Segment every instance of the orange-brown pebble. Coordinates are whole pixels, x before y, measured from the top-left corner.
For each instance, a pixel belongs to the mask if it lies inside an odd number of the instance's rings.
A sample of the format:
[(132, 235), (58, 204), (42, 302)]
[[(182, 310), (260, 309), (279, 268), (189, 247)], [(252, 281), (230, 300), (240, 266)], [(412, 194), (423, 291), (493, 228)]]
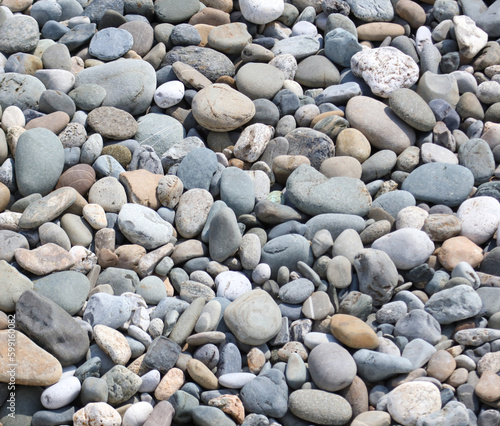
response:
[(378, 337), (374, 331), (364, 322), (360, 319), (351, 315), (341, 314), (337, 314), (332, 316), (330, 324), (330, 329), (335, 338), (350, 348), (359, 349), (374, 349), (378, 347), (379, 343)]

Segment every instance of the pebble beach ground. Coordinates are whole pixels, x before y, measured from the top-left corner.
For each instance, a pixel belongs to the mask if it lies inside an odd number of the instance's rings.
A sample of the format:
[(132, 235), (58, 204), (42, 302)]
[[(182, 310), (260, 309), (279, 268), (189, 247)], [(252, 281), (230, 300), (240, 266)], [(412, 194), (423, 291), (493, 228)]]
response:
[(162, 0), (2, 0), (0, 10), (0, 424), (4, 426), (141, 426), (202, 425), (500, 426), (500, 217), (500, 25), (500, 0)]

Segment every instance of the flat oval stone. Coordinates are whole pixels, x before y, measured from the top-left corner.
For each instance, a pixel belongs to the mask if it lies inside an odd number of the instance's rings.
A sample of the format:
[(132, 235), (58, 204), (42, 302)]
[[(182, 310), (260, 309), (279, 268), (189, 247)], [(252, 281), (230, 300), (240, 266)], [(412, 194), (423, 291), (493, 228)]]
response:
[(87, 298), (91, 288), (89, 280), (84, 274), (73, 271), (65, 271), (61, 272), (56, 272), (34, 281), (34, 286), (33, 290), (55, 302), (71, 315), (74, 315), (81, 310)]
[(347, 350), (343, 348), (340, 344), (333, 342), (324, 342), (314, 347), (309, 355), (308, 359), (309, 371), (314, 382), (319, 388), (326, 391), (333, 392), (343, 389), (351, 384), (356, 374), (356, 365), (352, 357)]
[(217, 132), (231, 131), (245, 124), (252, 119), (255, 114), (255, 106), (251, 99), (224, 84), (215, 84), (199, 91), (192, 101), (192, 112), (197, 122), (209, 130)]
[(302, 211), (312, 216), (320, 214), (329, 213), (352, 214), (361, 216), (365, 216), (369, 211), (371, 207), (371, 197), (363, 182), (359, 179), (348, 177), (334, 177), (329, 179), (321, 173), (317, 171), (312, 167), (307, 165), (301, 165), (291, 174), (287, 180), (286, 186), (288, 195), (293, 204)]
[(381, 102), (374, 99), (363, 96), (356, 96), (348, 101), (346, 108), (346, 118), (349, 122), (352, 128), (359, 130), (370, 142), (374, 146), (379, 149), (389, 149), (399, 154), (409, 147), (415, 144), (416, 138), (415, 131), (395, 114), (391, 109)]
[(378, 338), (374, 331), (364, 322), (358, 318), (351, 315), (337, 314), (332, 316), (330, 324), (330, 330), (333, 336), (345, 345), (351, 348), (358, 349), (376, 349), (379, 344)]
[(64, 172), (59, 179), (56, 186), (56, 189), (67, 186), (74, 188), (81, 196), (86, 196), (91, 187), (95, 182), (95, 172), (93, 168), (89, 165), (85, 164), (77, 164)]
[(290, 281), (290, 282), (282, 286), (279, 291), (279, 296), (281, 300), (285, 303), (296, 304), (301, 304), (313, 293), (315, 288), (313, 282), (305, 278), (299, 278), (299, 279)]
[(129, 360), (131, 356), (131, 350), (129, 344), (122, 333), (112, 328), (102, 325), (96, 325), (93, 329), (93, 335), (96, 342), (103, 351), (110, 356), (110, 357), (116, 364), (125, 365)]
[(19, 222), (19, 227), (23, 229), (37, 228), (37, 227), (58, 217), (77, 200), (77, 192), (72, 188), (64, 187), (54, 191), (48, 195), (39, 200), (35, 201), (29, 205), (24, 211)]
[(334, 425), (339, 425), (346, 424), (352, 416), (352, 409), (349, 403), (341, 396), (320, 390), (310, 389), (301, 389), (291, 393), (289, 397), (289, 406), (290, 410), (294, 415), (307, 422), (325, 425), (329, 424)]
[(358, 370), (358, 375), (365, 380), (371, 382), (375, 382), (389, 378), (398, 374), (408, 373), (414, 369), (410, 360), (397, 355), (392, 355), (360, 348), (353, 356)]
[(240, 169), (235, 167), (227, 167), (222, 173), (220, 183), (220, 199), (225, 202), (228, 207), (232, 209), (237, 217), (243, 214), (251, 213), (253, 210), (255, 202), (255, 191), (252, 179), (249, 175)]
[(224, 312), (224, 319), (227, 325), (239, 341), (247, 344), (256, 346), (265, 343), (277, 334), (281, 328), (281, 312), (276, 304), (269, 294), (261, 290), (254, 290), (245, 293), (230, 304)]
[(490, 239), (497, 229), (500, 221), (500, 204), (495, 198), (487, 196), (479, 196), (464, 201), (459, 208), (457, 212), (457, 217), (461, 222), (462, 225), (460, 235), (465, 236), (478, 245), (484, 243)]
[(89, 54), (103, 61), (108, 61), (118, 59), (131, 49), (134, 41), (132, 35), (127, 30), (111, 27), (100, 30), (92, 37), (89, 47)]
[(71, 403), (78, 395), (81, 389), (81, 384), (78, 378), (71, 376), (62, 379), (57, 383), (45, 389), (41, 396), (41, 401), (44, 407), (52, 410), (61, 408)]
[(0, 260), (0, 276), (5, 283), (9, 283), (4, 288), (4, 296), (0, 302), (0, 308), (5, 312), (10, 312), (14, 311), (18, 300), (25, 290), (31, 290), (33, 287), (33, 283), (26, 276), (22, 274), (15, 268), (9, 265), (5, 260)]
[[(435, 246), (426, 233), (417, 229), (411, 228), (403, 228), (395, 231), (389, 234), (385, 235), (373, 242), (372, 248), (383, 251), (387, 253), (398, 269), (408, 270), (426, 262), (431, 254), (434, 252)], [(405, 251), (402, 247), (406, 247)]]
[(320, 48), (320, 43), (315, 37), (307, 35), (297, 35), (299, 36), (290, 37), (277, 41), (272, 49), (275, 56), (289, 54), (293, 56), (296, 60), (300, 60), (315, 54)]
[(64, 150), (58, 137), (49, 130), (41, 128), (29, 129), (20, 135), (16, 146), (15, 161), (16, 166), (15, 168), (17, 185), (22, 195), (25, 196), (35, 193), (46, 195), (54, 188), (63, 170), (64, 164)]
[[(61, 378), (62, 372), (62, 367), (58, 360), (52, 355), (36, 344), (24, 334), (16, 330), (12, 332), (3, 329), (0, 333), (0, 355), (4, 360), (9, 360), (9, 355), (8, 350), (9, 346), (8, 342), (15, 338), (16, 346), (16, 354), (15, 358), (16, 368), (16, 383), (20, 385), (35, 386), (50, 386), (56, 383)], [(0, 380), (5, 383), (9, 383), (10, 378), (9, 371), (10, 366), (5, 362), (0, 365)]]
[(282, 87), (284, 80), (284, 75), (282, 71), (272, 65), (261, 63), (248, 63), (241, 67), (235, 77), (237, 87), (239, 91), (253, 100), (262, 98), (271, 100)]
[(122, 207), (118, 216), (118, 224), (121, 231), (132, 243), (141, 245), (147, 249), (154, 249), (159, 247), (168, 243), (173, 234), (173, 228), (171, 224), (165, 221), (153, 210), (147, 207), (139, 205), (127, 203)]
[(452, 207), (460, 205), (469, 195), (474, 184), (474, 176), (468, 169), (463, 166), (443, 163), (428, 163), (419, 167), (412, 172), (402, 184), (402, 189), (413, 194), (416, 199), (422, 201), (437, 204), (443, 204)]
[(122, 140), (131, 138), (136, 134), (138, 126), (136, 121), (131, 114), (118, 108), (102, 106), (91, 111), (87, 117), (87, 124), (102, 136), (114, 140)]
[[(210, 256), (214, 261), (223, 262), (230, 256), (234, 255), (238, 250), (242, 240), (242, 236), (238, 224), (236, 216), (233, 210), (227, 207), (223, 207), (214, 215), (210, 223), (209, 236), (209, 248)], [(218, 292), (218, 297), (223, 295)]]
[(175, 218), (175, 223), (177, 231), (183, 238), (193, 238), (201, 232), (207, 220), (211, 208), (213, 204), (213, 197), (207, 190), (195, 188), (185, 192), (180, 198)]
[(406, 88), (401, 88), (393, 91), (389, 98), (389, 104), (392, 111), (408, 124), (417, 130), (426, 132), (431, 131), (436, 123), (436, 120), (432, 111), (425, 101), (415, 92), (413, 90)]
[(84, 69), (77, 76), (75, 82), (75, 88), (85, 84), (96, 84), (102, 87), (106, 90), (106, 96), (101, 104), (104, 106), (112, 106), (128, 112), (133, 115), (138, 115), (144, 113), (150, 105), (156, 88), (156, 74), (154, 69), (150, 64), (145, 61), (113, 61), (100, 65)]

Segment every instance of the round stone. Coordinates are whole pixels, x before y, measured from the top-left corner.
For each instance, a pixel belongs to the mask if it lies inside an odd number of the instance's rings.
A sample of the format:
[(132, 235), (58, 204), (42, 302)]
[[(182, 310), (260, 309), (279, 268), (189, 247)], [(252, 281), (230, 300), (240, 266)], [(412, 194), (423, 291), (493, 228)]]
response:
[(308, 359), (309, 372), (314, 383), (321, 389), (326, 391), (333, 392), (343, 389), (350, 385), (356, 375), (356, 365), (352, 357), (347, 350), (337, 343), (322, 343), (312, 349)]
[(136, 121), (132, 115), (124, 110), (113, 107), (100, 107), (91, 111), (88, 115), (87, 120), (87, 124), (91, 127), (103, 137), (115, 140), (122, 140), (131, 138), (136, 134), (138, 126)]
[(345, 345), (351, 348), (360, 349), (375, 349), (379, 344), (378, 338), (374, 331), (364, 322), (358, 318), (351, 315), (337, 314), (332, 316), (330, 324), (330, 330), (333, 336)]
[(284, 78), (283, 72), (277, 68), (268, 64), (258, 63), (248, 63), (241, 68), (236, 75), (236, 84), (239, 91), (253, 100), (261, 98), (272, 99), (283, 86)]
[(279, 308), (269, 294), (261, 290), (253, 290), (243, 294), (229, 305), (224, 312), (224, 319), (227, 325), (236, 338), (243, 343), (256, 346), (265, 343), (277, 334), (281, 328), (281, 313)]
[(169, 81), (159, 86), (156, 90), (154, 96), (154, 100), (157, 105), (161, 108), (168, 108), (173, 106), (179, 103), (183, 99), (184, 95), (184, 84), (179, 81)]

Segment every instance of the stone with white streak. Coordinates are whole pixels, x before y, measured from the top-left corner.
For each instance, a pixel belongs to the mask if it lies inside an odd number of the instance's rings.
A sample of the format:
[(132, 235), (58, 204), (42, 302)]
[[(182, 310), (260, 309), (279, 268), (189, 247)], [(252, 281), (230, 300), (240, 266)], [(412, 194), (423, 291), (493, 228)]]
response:
[(408, 88), (414, 85), (417, 81), (419, 77), (419, 67), (413, 59), (399, 50), (393, 47), (380, 47), (361, 51), (352, 56), (351, 61), (351, 68), (355, 76), (362, 77), (369, 86), (374, 94), (387, 99), (393, 91), (402, 88)]
[(464, 57), (470, 59), (476, 56), (477, 53), (484, 47), (485, 47), (488, 41), (488, 34), (477, 26), (473, 19), (468, 16), (462, 15), (460, 16), (454, 16), (453, 21), (455, 25), (455, 33), (460, 52)]
[(243, 161), (254, 163), (263, 153), (274, 134), (274, 130), (273, 127), (260, 123), (255, 123), (245, 128), (238, 139), (234, 147), (234, 153), (235, 157)]

